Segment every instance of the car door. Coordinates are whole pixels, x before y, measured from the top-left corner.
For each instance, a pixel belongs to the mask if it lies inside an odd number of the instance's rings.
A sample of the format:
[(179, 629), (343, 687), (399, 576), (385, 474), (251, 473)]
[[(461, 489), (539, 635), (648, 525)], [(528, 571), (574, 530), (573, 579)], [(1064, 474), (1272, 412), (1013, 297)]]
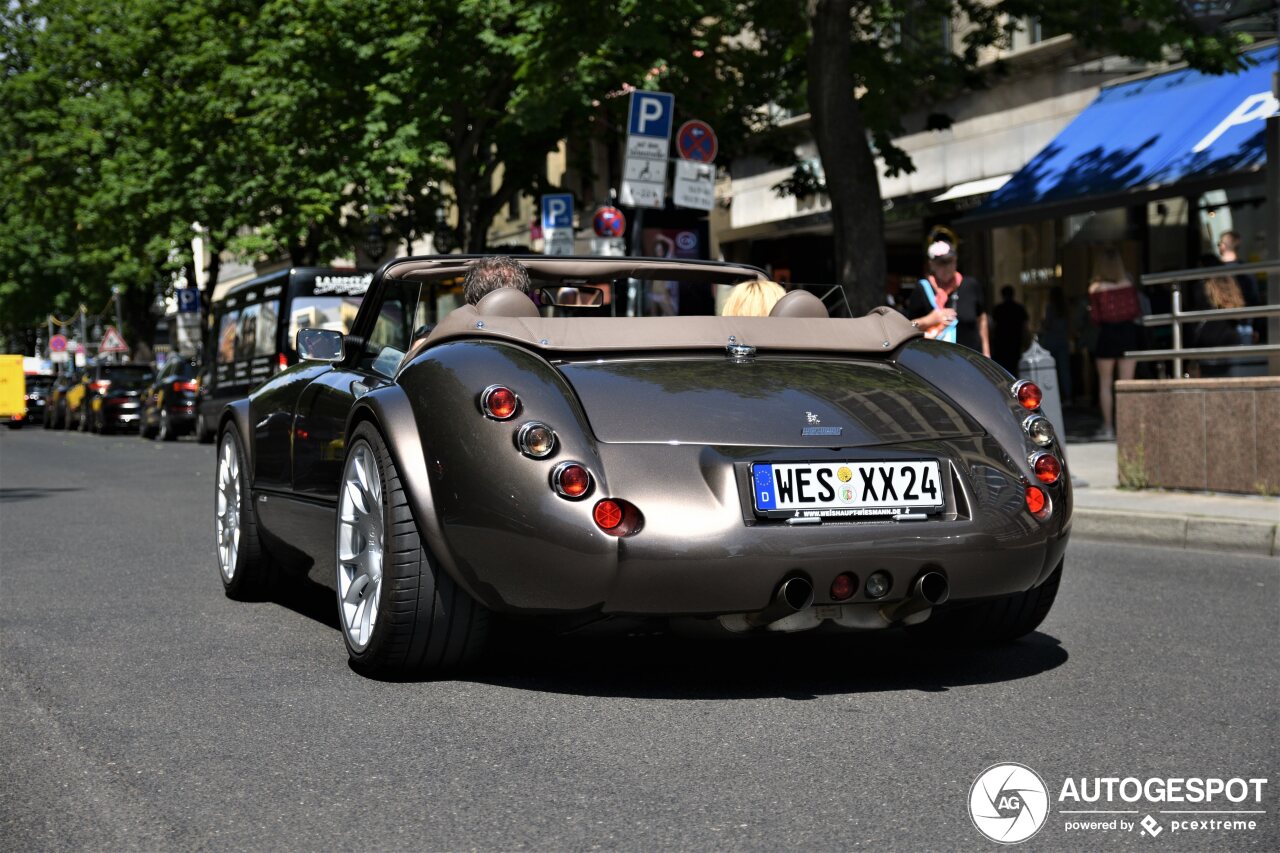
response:
[[(336, 502), (346, 453), (345, 434), (347, 417), (356, 398), (392, 381), (402, 359), (413, 339), (413, 330), (423, 324), (418, 321), (424, 312), (421, 297), (424, 287), (421, 283), (393, 281), (371, 294), (372, 303), (365, 306), (354, 330), (369, 330), (353, 340), (363, 340), (360, 350), (334, 369), (315, 378), (302, 394), (294, 421), (293, 481), (295, 493), (308, 498)], [(365, 322), (365, 311), (374, 315)]]

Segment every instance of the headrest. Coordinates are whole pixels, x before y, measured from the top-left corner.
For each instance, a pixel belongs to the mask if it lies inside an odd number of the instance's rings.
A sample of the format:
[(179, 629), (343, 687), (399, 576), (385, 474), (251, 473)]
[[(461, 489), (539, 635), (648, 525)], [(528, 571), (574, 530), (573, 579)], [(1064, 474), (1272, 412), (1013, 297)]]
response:
[(486, 294), (475, 305), (476, 311), (482, 316), (524, 318), (538, 318), (540, 314), (537, 307), (528, 295), (513, 287), (501, 287)]
[(819, 298), (807, 290), (794, 290), (781, 297), (769, 313), (769, 317), (810, 318), (825, 319), (829, 318), (829, 313)]

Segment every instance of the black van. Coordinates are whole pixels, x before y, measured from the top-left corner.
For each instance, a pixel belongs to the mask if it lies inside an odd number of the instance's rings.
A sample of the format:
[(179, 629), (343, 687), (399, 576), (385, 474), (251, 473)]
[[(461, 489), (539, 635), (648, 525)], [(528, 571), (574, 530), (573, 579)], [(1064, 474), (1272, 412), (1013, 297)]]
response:
[(210, 328), (206, 330), (196, 404), (196, 436), (203, 444), (214, 440), (218, 414), (227, 402), (247, 396), (252, 388), (297, 361), (295, 346), (296, 332), (303, 328), (325, 328), (347, 333), (372, 278), (372, 274), (332, 268), (292, 268), (270, 273), (233, 287), (212, 306)]

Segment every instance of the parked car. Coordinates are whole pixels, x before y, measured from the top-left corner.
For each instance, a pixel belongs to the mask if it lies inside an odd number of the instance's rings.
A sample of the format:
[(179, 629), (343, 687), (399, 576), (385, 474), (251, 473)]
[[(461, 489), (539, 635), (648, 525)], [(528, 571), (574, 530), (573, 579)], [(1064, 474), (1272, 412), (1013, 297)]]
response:
[(54, 376), (38, 374), (28, 374), (25, 379), (25, 397), (27, 409), (24, 421), (28, 423), (44, 423), (49, 392), (54, 380)]
[[(216, 561), (228, 596), (259, 596), (276, 572), (307, 572), (335, 588), (340, 630), (353, 665), (367, 671), (430, 672), (475, 659), (493, 613), (538, 618), (570, 631), (680, 624), (728, 634), (927, 626), (950, 640), (1006, 640), (1030, 633), (1048, 613), (1058, 589), (1070, 524), (1071, 486), (1053, 428), (1039, 410), (1040, 390), (965, 347), (925, 339), (909, 321), (886, 307), (860, 318), (830, 319), (820, 300), (803, 290), (787, 294), (768, 317), (624, 317), (597, 297), (670, 284), (706, 287), (765, 279), (756, 268), (707, 262), (613, 258), (526, 258), (541, 307), (517, 290), (504, 288), (444, 315), (442, 292), (474, 259), (445, 256), (394, 260), (379, 272), (350, 332), (305, 329), (297, 340), (303, 362), (268, 381), (220, 415), (216, 477)], [(590, 299), (562, 300), (562, 287), (591, 290)]]
[(138, 424), (140, 435), (145, 438), (157, 438), (163, 441), (170, 441), (193, 430), (195, 423), (195, 402), (197, 387), (198, 362), (194, 359), (178, 356), (172, 356), (166, 360), (162, 368), (143, 391), (141, 397), (141, 414)]
[(69, 415), (66, 396), (71, 387), (77, 384), (83, 373), (84, 368), (73, 368), (56, 375), (50, 387), (45, 408), (44, 427), (55, 429), (64, 429), (68, 427)]
[(233, 287), (212, 306), (212, 334), (208, 335), (202, 361), (204, 368), (198, 384), (195, 433), (203, 444), (213, 441), (218, 414), (228, 401), (244, 397), (254, 387), (297, 361), (294, 340), (299, 329), (309, 327), (347, 331), (372, 278), (370, 274), (331, 268), (294, 268), (274, 272)]
[(87, 367), (76, 383), (68, 389), (65, 396), (68, 415), (68, 428), (76, 427), (81, 431), (109, 432), (120, 426), (135, 425), (139, 417), (141, 392), (154, 373), (149, 365), (137, 364), (120, 365), (96, 363)]

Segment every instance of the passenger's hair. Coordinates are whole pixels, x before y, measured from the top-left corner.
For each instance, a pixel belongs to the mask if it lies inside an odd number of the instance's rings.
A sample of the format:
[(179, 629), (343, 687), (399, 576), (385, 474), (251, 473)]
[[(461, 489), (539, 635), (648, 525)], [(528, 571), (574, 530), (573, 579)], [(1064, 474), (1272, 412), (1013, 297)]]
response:
[(1004, 300), (1013, 300), (1015, 292), (1015, 289), (1010, 285), (1006, 285), (1001, 288), (1001, 295)]
[(506, 256), (492, 256), (479, 259), (470, 264), (464, 278), (464, 299), (469, 304), (474, 305), (484, 296), (490, 292), (505, 287), (512, 287), (527, 295), (530, 290), (530, 282), (527, 270), (523, 265)]
[(1124, 281), (1128, 278), (1120, 252), (1116, 248), (1108, 246), (1101, 249), (1094, 259), (1092, 282), (1114, 282), (1119, 283)]
[(746, 281), (734, 286), (725, 301), (721, 312), (722, 316), (747, 316), (766, 317), (785, 293), (781, 285), (771, 281)]
[(1207, 299), (1215, 309), (1244, 307), (1245, 302), (1239, 285), (1234, 276), (1212, 276), (1205, 281), (1205, 291)]

